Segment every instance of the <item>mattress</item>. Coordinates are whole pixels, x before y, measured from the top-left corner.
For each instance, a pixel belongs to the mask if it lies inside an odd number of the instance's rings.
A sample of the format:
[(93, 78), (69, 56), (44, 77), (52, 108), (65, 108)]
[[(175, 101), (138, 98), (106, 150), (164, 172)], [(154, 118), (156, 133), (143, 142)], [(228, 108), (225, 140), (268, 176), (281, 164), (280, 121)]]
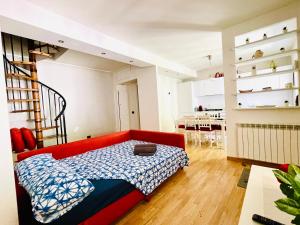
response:
[[(49, 225), (75, 225), (80, 223), (93, 215), (102, 209), (131, 192), (131, 191), (135, 190), (134, 186), (127, 182), (123, 180), (115, 179), (103, 179), (99, 180), (90, 180), (93, 184), (95, 188), (93, 192), (80, 203), (71, 210), (62, 216), (58, 219), (48, 224)], [(35, 221), (35, 224), (42, 224)]]

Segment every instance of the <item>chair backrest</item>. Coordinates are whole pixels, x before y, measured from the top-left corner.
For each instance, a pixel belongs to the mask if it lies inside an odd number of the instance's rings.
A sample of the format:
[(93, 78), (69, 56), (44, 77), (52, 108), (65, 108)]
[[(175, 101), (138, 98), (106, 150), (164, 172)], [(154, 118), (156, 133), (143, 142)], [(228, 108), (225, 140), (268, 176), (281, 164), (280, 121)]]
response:
[(194, 117), (186, 117), (185, 120), (185, 126), (186, 130), (188, 128), (195, 128), (195, 130), (198, 124), (198, 122), (196, 118)]
[(199, 123), (197, 123), (200, 129), (203, 128), (207, 128), (211, 129), (211, 123), (212, 125), (211, 117), (208, 115), (204, 115), (206, 116), (200, 116), (197, 118), (197, 122)]

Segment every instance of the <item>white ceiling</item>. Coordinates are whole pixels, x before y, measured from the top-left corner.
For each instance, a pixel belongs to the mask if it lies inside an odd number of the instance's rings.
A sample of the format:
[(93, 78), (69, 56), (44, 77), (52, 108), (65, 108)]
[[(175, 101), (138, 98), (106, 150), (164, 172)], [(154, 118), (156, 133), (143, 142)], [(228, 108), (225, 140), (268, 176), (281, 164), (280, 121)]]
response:
[(87, 68), (105, 71), (110, 72), (115, 71), (127, 65), (127, 64), (108, 59), (76, 51), (72, 50), (68, 50), (65, 52), (55, 60), (56, 62), (61, 63), (71, 64), (77, 66), (87, 67)]
[[(184, 65), (192, 69), (199, 70), (209, 67), (222, 64), (222, 56), (221, 29), (284, 6), (296, 0), (184, 0), (75, 0), (29, 0), (30, 2), (53, 12), (71, 19), (89, 27), (158, 55), (167, 59)], [(212, 64), (209, 64), (208, 60), (205, 56), (212, 54)]]

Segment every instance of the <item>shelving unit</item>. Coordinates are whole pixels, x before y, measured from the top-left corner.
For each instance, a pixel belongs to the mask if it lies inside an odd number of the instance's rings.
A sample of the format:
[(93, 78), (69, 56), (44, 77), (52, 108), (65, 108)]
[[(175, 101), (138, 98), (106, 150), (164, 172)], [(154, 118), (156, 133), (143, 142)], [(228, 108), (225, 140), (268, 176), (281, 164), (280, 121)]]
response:
[[(236, 83), (236, 93), (232, 93), (236, 98), (236, 105), (241, 102), (242, 106), (234, 109), (238, 110), (271, 110), (300, 109), (300, 107), (295, 105), (295, 100), (299, 93), (299, 74), (300, 70), (299, 66), (299, 52), (300, 54), (299, 37), (300, 32), (297, 28), (297, 21), (290, 20), (251, 32), (237, 36), (235, 40), (236, 44), (234, 50), (236, 59), (243, 58), (235, 62), (236, 74), (236, 78), (232, 80)], [(252, 58), (257, 50), (261, 50), (264, 54), (262, 57)], [(282, 28), (284, 23), (291, 30), (287, 32), (283, 32)], [(275, 64), (277, 71), (272, 71), (271, 64), (272, 60)], [(253, 92), (239, 93), (239, 90), (249, 90), (253, 88)], [(255, 107), (263, 105), (276, 105), (276, 107)], [(248, 38), (255, 41), (248, 43), (242, 44)], [(294, 88), (282, 88), (291, 83)], [(290, 105), (289, 107), (284, 106), (284, 101), (288, 101)], [(273, 88), (269, 90), (261, 90), (266, 87)], [(263, 38), (263, 34), (267, 34), (268, 38)], [(252, 68), (255, 67), (254, 75)], [(283, 52), (280, 48), (284, 48)]]
[(290, 50), (273, 54), (264, 56), (259, 58), (254, 59), (250, 59), (238, 62), (235, 63), (236, 66), (249, 65), (251, 65), (267, 61), (274, 60), (280, 58), (287, 57), (300, 52), (300, 49), (294, 49)]
[(292, 88), (282, 88), (267, 90), (261, 90), (249, 92), (244, 93), (240, 93), (234, 94), (235, 96), (240, 95), (250, 94), (263, 93), (278, 91), (288, 91), (299, 90), (300, 88), (298, 87), (294, 87)]
[[(237, 81), (235, 80), (249, 79), (253, 79), (262, 77), (273, 76), (278, 76), (287, 74), (291, 74), (296, 72), (300, 72), (299, 71), (298, 69), (288, 69), (290, 70), (285, 70), (279, 71), (268, 73), (264, 73), (253, 75), (249, 75), (243, 76), (243, 74), (236, 74), (239, 76), (235, 79), (233, 80)], [(247, 74), (249, 74), (248, 72)]]
[(283, 33), (269, 37), (265, 39), (257, 40), (259, 41), (250, 42), (249, 44), (245, 44), (241, 45), (235, 47), (235, 49), (239, 49), (254, 48), (258, 46), (270, 43), (275, 42), (279, 40), (282, 40), (287, 39), (294, 36), (295, 35), (299, 33), (299, 30), (295, 30), (284, 33)]
[(235, 108), (235, 110), (242, 110), (240, 111), (247, 110), (277, 110), (292, 109), (300, 109), (300, 106), (279, 106), (275, 107), (256, 107), (240, 108)]
[(214, 96), (225, 95), (222, 93), (218, 94), (213, 94), (199, 95), (195, 97), (205, 97)]

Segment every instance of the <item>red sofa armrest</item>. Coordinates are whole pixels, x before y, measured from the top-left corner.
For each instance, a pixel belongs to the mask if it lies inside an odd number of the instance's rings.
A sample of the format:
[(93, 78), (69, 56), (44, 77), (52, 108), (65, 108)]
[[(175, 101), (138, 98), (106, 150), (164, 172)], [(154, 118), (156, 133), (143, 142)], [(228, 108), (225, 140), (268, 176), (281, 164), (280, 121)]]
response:
[(168, 145), (177, 147), (182, 148), (185, 150), (185, 145), (184, 136), (183, 134), (175, 133), (160, 132), (154, 131), (134, 130), (130, 130), (130, 139), (138, 140), (143, 141), (152, 142), (154, 143)]

